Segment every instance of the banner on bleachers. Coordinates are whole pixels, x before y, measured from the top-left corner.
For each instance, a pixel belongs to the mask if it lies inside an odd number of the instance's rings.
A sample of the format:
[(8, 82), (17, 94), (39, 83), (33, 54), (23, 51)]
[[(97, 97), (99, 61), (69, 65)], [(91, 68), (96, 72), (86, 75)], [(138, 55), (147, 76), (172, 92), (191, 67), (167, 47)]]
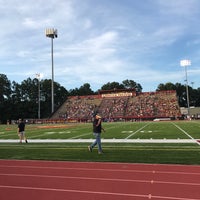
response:
[(102, 94), (102, 97), (124, 97), (133, 96), (133, 93), (131, 92), (121, 92), (119, 93), (112, 93), (108, 94), (110, 93), (106, 94)]

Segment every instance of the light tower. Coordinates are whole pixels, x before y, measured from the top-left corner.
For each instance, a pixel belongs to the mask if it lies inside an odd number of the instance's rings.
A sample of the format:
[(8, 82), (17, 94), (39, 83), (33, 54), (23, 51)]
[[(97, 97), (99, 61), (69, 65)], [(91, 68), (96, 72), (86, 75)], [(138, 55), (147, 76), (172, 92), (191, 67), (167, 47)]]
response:
[(53, 52), (53, 40), (55, 37), (56, 39), (58, 35), (57, 34), (57, 29), (51, 28), (49, 28), (45, 30), (45, 33), (46, 37), (52, 38), (51, 39), (51, 53), (52, 69), (52, 74), (51, 89), (52, 105), (52, 114), (54, 111), (54, 67)]
[(38, 80), (38, 119), (40, 119), (40, 98), (41, 100), (40, 95), (40, 73), (36, 73), (36, 77)]
[(185, 78), (186, 85), (186, 89), (187, 103), (188, 114), (190, 117), (190, 110), (189, 97), (188, 82), (187, 71), (187, 67), (191, 65), (191, 61), (189, 60), (181, 60), (180, 62), (180, 66), (184, 67), (185, 69), (185, 74), (186, 80)]

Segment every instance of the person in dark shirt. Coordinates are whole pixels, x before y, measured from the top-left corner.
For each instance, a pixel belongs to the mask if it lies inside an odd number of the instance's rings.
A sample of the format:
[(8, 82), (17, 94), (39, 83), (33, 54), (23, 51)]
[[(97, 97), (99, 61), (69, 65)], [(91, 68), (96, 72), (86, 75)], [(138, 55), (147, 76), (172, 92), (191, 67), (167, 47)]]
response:
[(105, 133), (105, 131), (102, 127), (102, 123), (101, 125), (102, 120), (100, 115), (96, 114), (94, 114), (93, 127), (93, 135), (95, 136), (95, 140), (92, 144), (88, 146), (88, 149), (91, 153), (93, 149), (97, 144), (98, 148), (98, 153), (101, 154), (103, 153), (101, 143), (101, 133), (102, 129)]
[(19, 119), (18, 129), (17, 133), (18, 131), (19, 140), (20, 138), (20, 142), (21, 144), (23, 139), (26, 143), (28, 143), (27, 139), (25, 135), (25, 124), (23, 120), (21, 119)]

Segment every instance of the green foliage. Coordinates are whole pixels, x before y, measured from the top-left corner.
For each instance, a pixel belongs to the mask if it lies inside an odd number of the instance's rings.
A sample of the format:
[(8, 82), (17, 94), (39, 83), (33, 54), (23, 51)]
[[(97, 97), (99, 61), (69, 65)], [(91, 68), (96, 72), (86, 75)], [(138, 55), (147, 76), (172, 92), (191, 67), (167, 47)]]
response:
[[(39, 98), (38, 100), (39, 95), (38, 94), (40, 90), (41, 97), (40, 99), (41, 103), (41, 118), (48, 118), (51, 114), (51, 80), (40, 80), (40, 89), (38, 79), (33, 79), (29, 78), (23, 81), (19, 84), (13, 81), (11, 86), (11, 82), (7, 79), (6, 75), (0, 74), (0, 114), (1, 112), (0, 119), (0, 123), (6, 123), (7, 120), (11, 120), (21, 118), (38, 118), (38, 104)], [(59, 84), (55, 82), (54, 85), (54, 93), (55, 109), (59, 107), (66, 99), (68, 95), (68, 91), (63, 87)]]
[(90, 84), (88, 83), (83, 84), (78, 90), (78, 88), (72, 89), (69, 91), (69, 95), (72, 96), (77, 96), (80, 95), (78, 96), (90, 95), (94, 94), (94, 93), (90, 87)]
[(101, 88), (101, 90), (106, 90), (121, 89), (125, 89), (124, 85), (117, 82), (108, 82), (108, 83), (103, 85)]
[(138, 83), (134, 82), (136, 81), (131, 80), (127, 80), (129, 79), (125, 80), (122, 82), (126, 89), (136, 88), (134, 89), (136, 89), (136, 92), (142, 92), (142, 86)]
[[(176, 90), (177, 95), (178, 99), (178, 100), (180, 107), (187, 107), (187, 102), (186, 89), (185, 85), (182, 85), (179, 83), (174, 84), (170, 82), (164, 84), (162, 83), (158, 85), (157, 91), (168, 90)], [(200, 106), (200, 89), (194, 89), (188, 85), (189, 94), (190, 106), (196, 106), (196, 107)]]
[(129, 79), (122, 81), (122, 83), (114, 82), (109, 82), (105, 84), (101, 87), (101, 90), (106, 90), (121, 89), (135, 89), (137, 93), (138, 92), (142, 92), (142, 86), (138, 83), (134, 82), (136, 81), (131, 80), (127, 80)]
[(11, 84), (9, 80), (8, 80), (6, 75), (2, 74), (0, 74), (0, 102), (1, 104), (6, 101), (10, 99), (11, 95)]

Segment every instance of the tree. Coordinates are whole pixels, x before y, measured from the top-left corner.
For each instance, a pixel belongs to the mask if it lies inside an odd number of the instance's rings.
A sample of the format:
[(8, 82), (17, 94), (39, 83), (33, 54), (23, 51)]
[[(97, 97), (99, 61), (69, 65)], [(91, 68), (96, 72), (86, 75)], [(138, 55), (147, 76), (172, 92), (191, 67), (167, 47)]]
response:
[(79, 94), (82, 95), (91, 95), (95, 93), (91, 90), (90, 85), (89, 83), (85, 83), (84, 85), (79, 88)]
[(11, 88), (11, 84), (6, 75), (2, 74), (0, 74), (0, 122), (4, 122), (8, 120), (6, 119), (9, 119), (9, 114), (11, 110), (10, 109), (10, 101), (12, 92)]
[(69, 92), (69, 96), (78, 96), (79, 94), (79, 89), (77, 88), (73, 89), (70, 89)]
[[(51, 104), (52, 106), (51, 97), (51, 80), (49, 79), (44, 79), (46, 80), (41, 80), (40, 84), (41, 86), (41, 117), (45, 117), (45, 118), (50, 116), (51, 114)], [(55, 110), (61, 105), (63, 104), (69, 94), (67, 90), (58, 83), (56, 82), (54, 82), (54, 104)]]
[(196, 93), (197, 91), (196, 96), (196, 106), (200, 106), (200, 88), (197, 88)]
[(181, 83), (176, 83), (175, 85), (176, 89), (175, 89), (177, 94), (179, 105), (182, 107), (187, 107), (187, 100), (186, 89), (185, 85), (179, 84)]
[(80, 87), (80, 88), (71, 89), (69, 92), (69, 95), (72, 96), (76, 96), (81, 95), (79, 96), (86, 95), (93, 95), (94, 93), (90, 87), (90, 84), (88, 83), (86, 83), (81, 86)]
[(106, 90), (121, 89), (125, 89), (124, 85), (117, 82), (108, 82), (108, 83), (103, 85), (101, 88), (101, 90)]
[[(39, 98), (38, 100), (39, 94), (38, 95), (39, 90), (38, 85), (39, 84), (38, 79), (34, 79), (28, 78), (28, 79), (23, 81), (19, 84), (15, 82), (12, 83), (12, 89), (13, 89), (12, 93), (11, 104), (13, 108), (12, 109), (13, 112), (10, 112), (10, 116), (12, 119), (23, 118), (37, 118), (38, 116), (38, 107), (39, 99), (40, 101), (40, 114), (41, 118), (46, 118), (50, 116), (51, 114), (51, 80), (46, 80), (48, 79), (42, 80), (40, 82), (40, 99)], [(66, 99), (68, 95), (68, 91), (66, 89), (56, 82), (54, 84), (54, 104), (56, 110)]]
[(160, 83), (156, 90), (158, 91), (167, 90), (176, 90), (176, 86), (172, 83), (171, 82), (167, 82), (166, 84), (161, 83), (161, 85)]
[(134, 82), (136, 81), (131, 80), (127, 80), (129, 79), (125, 80), (122, 82), (125, 88), (128, 89), (134, 88), (136, 91), (137, 92), (142, 92), (142, 86), (138, 83)]
[(29, 101), (36, 102), (38, 97), (38, 81), (35, 77), (35, 79), (28, 78), (27, 80), (22, 81), (21, 86), (21, 95), (22, 93), (21, 100), (24, 101)]
[[(187, 98), (186, 89), (185, 85), (183, 85), (179, 83), (174, 84), (170, 82), (169, 82), (165, 84), (162, 83), (158, 85), (157, 91), (168, 90), (176, 90), (177, 95), (179, 104), (182, 107), (187, 107)], [(198, 101), (199, 94), (198, 89), (196, 90), (192, 89), (192, 87), (188, 86), (189, 96), (190, 106), (200, 106), (199, 99)]]
[(11, 119), (24, 118), (36, 118), (37, 116), (37, 110), (38, 86), (37, 79), (33, 79), (29, 78), (21, 82), (21, 84), (19, 84), (15, 82), (12, 83), (12, 87), (13, 91), (12, 98), (13, 111), (14, 111), (11, 116), (13, 118)]
[(54, 84), (54, 97), (55, 109), (56, 109), (66, 101), (67, 96), (69, 96), (69, 92), (62, 86), (58, 83), (56, 81)]
[(0, 103), (2, 103), (6, 100), (9, 100), (11, 96), (12, 91), (11, 90), (11, 84), (6, 75), (2, 74), (0, 74)]

